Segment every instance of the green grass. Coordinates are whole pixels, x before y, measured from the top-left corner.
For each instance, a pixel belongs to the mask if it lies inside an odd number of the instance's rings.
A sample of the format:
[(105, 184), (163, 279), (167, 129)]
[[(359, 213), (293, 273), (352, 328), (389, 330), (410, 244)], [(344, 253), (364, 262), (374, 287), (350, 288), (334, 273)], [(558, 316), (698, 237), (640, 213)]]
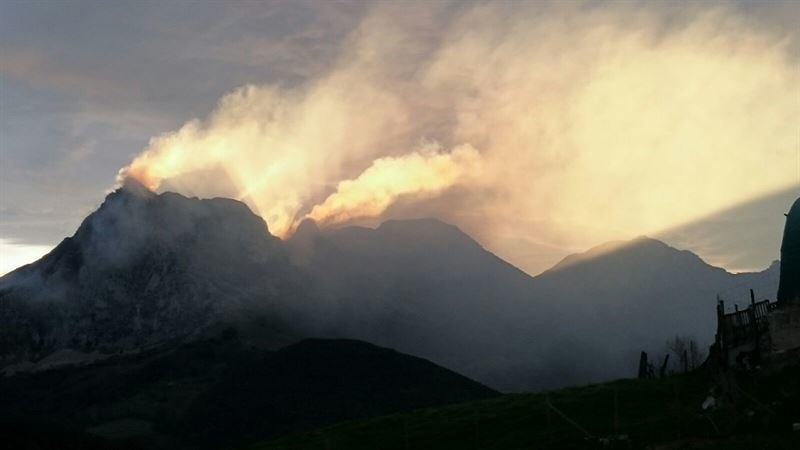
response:
[[(548, 393), (506, 395), (493, 399), (344, 423), (253, 445), (247, 450), (352, 450), (461, 449), (500, 450), (523, 449), (648, 448), (747, 449), (751, 450), (800, 448), (800, 433), (790, 433), (790, 423), (799, 421), (797, 387), (800, 373), (795, 372), (741, 384), (762, 397), (745, 400), (734, 408), (726, 407), (704, 416), (700, 407), (712, 382), (701, 372), (658, 380), (627, 380), (561, 390)], [(627, 434), (627, 441), (613, 441), (605, 447), (598, 442), (599, 438), (617, 436)], [(569, 420), (546, 406), (548, 401)]]

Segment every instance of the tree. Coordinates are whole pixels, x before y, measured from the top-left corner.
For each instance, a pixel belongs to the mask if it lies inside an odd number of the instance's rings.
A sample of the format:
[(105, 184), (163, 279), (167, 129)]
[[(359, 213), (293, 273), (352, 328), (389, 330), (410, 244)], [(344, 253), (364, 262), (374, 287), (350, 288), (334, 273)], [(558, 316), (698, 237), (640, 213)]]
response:
[(701, 348), (694, 337), (688, 336), (677, 336), (667, 341), (666, 345), (668, 350), (675, 355), (681, 369), (685, 372), (696, 369), (702, 364), (705, 358), (705, 352)]
[(689, 365), (692, 370), (697, 369), (702, 364), (706, 357), (706, 352), (700, 347), (695, 339), (691, 338), (689, 341), (688, 351)]
[(676, 336), (667, 342), (667, 349), (673, 353), (676, 357), (679, 363), (679, 367), (683, 368), (684, 372), (688, 370), (687, 353), (688, 346), (687, 339), (681, 336)]

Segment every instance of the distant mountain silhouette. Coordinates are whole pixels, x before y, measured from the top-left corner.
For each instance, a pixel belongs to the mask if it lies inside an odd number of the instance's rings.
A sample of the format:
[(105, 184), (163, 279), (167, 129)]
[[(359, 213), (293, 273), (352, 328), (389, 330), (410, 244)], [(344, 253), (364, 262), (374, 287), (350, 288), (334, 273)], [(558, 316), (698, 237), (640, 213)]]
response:
[(779, 265), (757, 274), (732, 274), (707, 264), (697, 256), (648, 238), (602, 245), (583, 254), (570, 256), (547, 272), (533, 278), (489, 252), (456, 227), (433, 219), (387, 221), (376, 229), (353, 227), (321, 231), (312, 221), (302, 223), (293, 237), (283, 242), (269, 234), (266, 224), (242, 203), (225, 199), (200, 200), (169, 193), (157, 195), (132, 182), (114, 193), (82, 223), (78, 231), (43, 258), (0, 279), (0, 360), (7, 371), (36, 369), (191, 341), (233, 325), (246, 342), (271, 349), (308, 337), (361, 339), (426, 358), (492, 386), (508, 390), (537, 389), (634, 375), (639, 351), (663, 353), (666, 340), (676, 335), (694, 335), (703, 346), (712, 340), (716, 294), (745, 304), (749, 287), (756, 287), (759, 298), (776, 296)]
[(734, 274), (707, 264), (693, 252), (677, 250), (655, 239), (640, 237), (630, 241), (605, 244), (581, 254), (569, 256), (554, 267), (533, 279), (536, 298), (548, 299), (551, 317), (561, 325), (548, 334), (554, 347), (579, 358), (537, 369), (544, 379), (557, 378), (569, 384), (610, 379), (634, 373), (637, 355), (643, 350), (650, 352), (651, 357), (662, 358), (666, 352), (665, 340), (676, 335), (694, 337), (704, 350), (713, 340), (716, 322), (714, 305), (718, 294), (727, 299), (730, 309), (736, 303), (743, 305), (749, 302), (748, 288), (754, 288), (758, 299), (769, 298), (775, 300), (780, 264), (776, 262), (763, 272)]
[(761, 273), (733, 274), (709, 265), (689, 251), (680, 251), (652, 238), (641, 237), (629, 241), (609, 243), (569, 257), (539, 276), (530, 277), (486, 250), (459, 229), (436, 220), (388, 221), (376, 229), (353, 227), (321, 231), (310, 225), (287, 242), (289, 249), (304, 247), (302, 263), (324, 287), (323, 292), (340, 305), (334, 322), (345, 334), (429, 358), (499, 389), (516, 390), (538, 389), (631, 376), (635, 373), (639, 352), (645, 349), (660, 358), (666, 350), (666, 340), (677, 335), (695, 337), (703, 347), (713, 342), (716, 294), (720, 293), (741, 304), (749, 303), (748, 288), (755, 287), (760, 298), (775, 298), (779, 268), (777, 263)]

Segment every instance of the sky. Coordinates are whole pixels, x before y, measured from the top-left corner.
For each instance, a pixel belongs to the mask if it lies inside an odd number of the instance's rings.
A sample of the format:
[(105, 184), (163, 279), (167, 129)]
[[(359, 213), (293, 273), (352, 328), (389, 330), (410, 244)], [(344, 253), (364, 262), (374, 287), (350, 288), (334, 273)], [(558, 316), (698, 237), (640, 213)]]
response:
[(568, 255), (608, 241), (651, 235), (732, 271), (759, 270), (778, 258), (783, 215), (800, 192), (800, 39), (798, 2), (359, 2), (172, 2), (1, 1), (0, 6), (0, 274), (34, 259), (71, 234), (123, 176), (134, 176), (154, 188), (201, 196), (228, 196), (240, 199), (265, 218), (272, 233), (287, 237), (303, 218), (312, 218), (324, 226), (373, 225), (387, 218), (436, 217), (459, 226), (492, 251), (534, 275)]

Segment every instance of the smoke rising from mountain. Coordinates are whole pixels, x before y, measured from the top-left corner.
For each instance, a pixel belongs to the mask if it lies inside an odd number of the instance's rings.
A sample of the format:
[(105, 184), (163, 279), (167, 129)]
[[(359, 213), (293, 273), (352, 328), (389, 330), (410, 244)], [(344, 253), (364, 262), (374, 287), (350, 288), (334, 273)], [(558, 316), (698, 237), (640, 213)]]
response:
[(418, 197), (433, 196), (480, 173), (480, 156), (471, 146), (461, 146), (448, 153), (442, 153), (430, 148), (398, 157), (386, 157), (375, 160), (372, 165), (355, 179), (340, 182), (335, 193), (331, 194), (324, 202), (314, 207), (308, 217), (323, 225), (342, 223), (353, 219), (379, 217), (396, 199), (409, 195)]
[[(222, 169), (235, 187), (237, 195), (264, 217), (273, 233), (284, 236), (306, 215), (331, 224), (384, 215), (395, 202), (426, 201), (439, 217), (456, 223), (513, 263), (524, 257), (507, 241), (525, 239), (531, 244), (580, 249), (603, 241), (656, 232), (797, 183), (798, 127), (800, 120), (800, 71), (789, 40), (729, 9), (677, 11), (655, 8), (544, 5), (537, 2), (511, 9), (499, 4), (465, 8), (436, 6), (426, 10), (388, 4), (377, 5), (343, 43), (336, 63), (323, 75), (291, 87), (276, 84), (243, 86), (224, 97), (209, 118), (191, 120), (178, 130), (156, 137), (120, 176), (132, 175), (153, 189), (176, 176), (195, 184), (191, 190), (215, 196), (215, 180), (194, 175)], [(435, 198), (455, 187), (465, 194), (468, 215)], [(547, 263), (522, 265), (533, 273)]]

